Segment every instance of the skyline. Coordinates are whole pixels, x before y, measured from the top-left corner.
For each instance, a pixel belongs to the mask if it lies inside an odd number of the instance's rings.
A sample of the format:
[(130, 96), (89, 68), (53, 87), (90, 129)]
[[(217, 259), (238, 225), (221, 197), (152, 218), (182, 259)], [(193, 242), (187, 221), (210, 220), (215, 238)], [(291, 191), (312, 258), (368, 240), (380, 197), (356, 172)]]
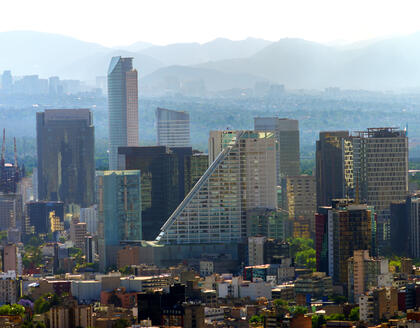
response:
[[(176, 43), (195, 42), (204, 43), (220, 37), (236, 40), (252, 37), (275, 41), (285, 37), (300, 38), (316, 42), (325, 43), (340, 41), (352, 42), (411, 33), (420, 30), (420, 23), (416, 17), (420, 4), (411, 0), (403, 1), (403, 5), (391, 2), (374, 0), (367, 3), (360, 0), (345, 4), (330, 0), (315, 3), (307, 0), (280, 3), (270, 0), (257, 4), (251, 1), (232, 1), (225, 3), (219, 0), (206, 3), (188, 0), (173, 2), (163, 0), (150, 2), (127, 1), (124, 7), (113, 6), (109, 1), (95, 1), (84, 2), (77, 0), (63, 11), (62, 3), (50, 0), (45, 0), (34, 2), (25, 0), (18, 3), (8, 0), (0, 5), (4, 12), (20, 12), (18, 19), (15, 15), (5, 15), (0, 23), (0, 32), (19, 30), (27, 30), (60, 34), (86, 41), (114, 47), (129, 45), (139, 41), (162, 45)], [(27, 10), (21, 11), (23, 5)]]

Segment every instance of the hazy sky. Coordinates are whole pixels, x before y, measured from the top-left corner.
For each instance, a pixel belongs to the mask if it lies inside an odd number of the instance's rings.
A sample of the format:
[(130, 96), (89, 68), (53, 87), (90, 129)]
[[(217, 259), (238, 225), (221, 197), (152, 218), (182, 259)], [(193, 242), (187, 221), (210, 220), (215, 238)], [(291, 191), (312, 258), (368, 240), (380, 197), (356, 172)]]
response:
[(21, 30), (31, 30), (63, 34), (87, 41), (95, 42), (109, 46), (124, 45), (139, 41), (145, 41), (157, 44), (165, 44), (179, 42), (205, 42), (220, 36), (237, 40), (248, 36), (276, 40), (285, 37), (298, 37), (313, 41), (326, 42), (337, 40), (353, 41), (397, 34), (408, 34), (420, 30), (420, 21), (419, 16), (420, 0), (401, 0), (397, 1), (379, 0), (354, 0), (350, 1), (330, 0), (151, 0), (0, 0), (0, 31)]

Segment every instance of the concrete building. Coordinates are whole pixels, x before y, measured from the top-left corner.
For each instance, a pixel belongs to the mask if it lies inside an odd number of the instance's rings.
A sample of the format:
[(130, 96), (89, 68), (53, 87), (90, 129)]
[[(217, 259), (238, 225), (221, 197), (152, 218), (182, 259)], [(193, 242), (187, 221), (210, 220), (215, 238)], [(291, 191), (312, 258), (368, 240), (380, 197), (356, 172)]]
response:
[(190, 117), (188, 112), (171, 110), (157, 107), (155, 114), (157, 129), (157, 145), (163, 146), (174, 147), (190, 147)]
[[(161, 232), (156, 240), (165, 244), (200, 243), (222, 243), (243, 241), (246, 237), (246, 210), (260, 207), (276, 209), (277, 205), (276, 188), (276, 141), (273, 133), (269, 132), (239, 131), (212, 131), (210, 135), (209, 152), (209, 161), (218, 152), (217, 158), (211, 165), (162, 227)], [(224, 148), (220, 149), (221, 144)]]
[(13, 271), (14, 271), (19, 274), (20, 270), (19, 269), (19, 260), (20, 256), (18, 248), (15, 244), (9, 244), (11, 245), (0, 246), (0, 253), (1, 259), (0, 266), (1, 264), (0, 271), (4, 272)]
[(285, 118), (267, 117), (256, 117), (254, 120), (254, 129), (257, 131), (270, 131), (275, 133), (278, 145), (278, 151), (276, 157), (277, 185), (281, 185), (281, 179), (288, 176), (295, 176), (300, 174), (300, 153), (299, 124), (298, 120), (294, 120)]
[(359, 297), (359, 312), (360, 320), (366, 323), (373, 324), (377, 324), (392, 317), (397, 314), (398, 310), (398, 302), (397, 289), (393, 287), (388, 288), (377, 288)]
[(281, 210), (262, 208), (257, 208), (253, 209), (247, 210), (247, 220), (246, 218), (247, 226), (247, 237), (258, 236), (264, 236), (268, 238), (274, 238), (272, 239), (282, 240), (286, 239), (286, 232), (285, 225), (287, 224), (288, 214)]
[[(293, 224), (293, 238), (309, 238), (314, 236), (315, 232), (315, 224), (314, 220), (316, 211), (316, 180), (314, 176), (304, 175), (297, 176), (289, 176), (282, 179), (282, 208), (289, 213), (289, 218)], [(299, 227), (303, 224), (307, 224), (306, 229), (303, 227)]]
[(97, 205), (93, 205), (93, 206), (86, 208), (81, 208), (80, 211), (80, 222), (86, 223), (87, 232), (92, 235), (97, 235), (98, 231), (98, 226), (97, 209)]
[(140, 263), (140, 254), (139, 256), (140, 251), (140, 247), (138, 246), (126, 246), (118, 251), (117, 260), (117, 266), (118, 268), (122, 268), (126, 266), (136, 265)]
[(6, 231), (10, 229), (17, 229), (22, 232), (24, 226), (23, 219), (22, 196), (18, 194), (0, 194), (0, 231)]
[(101, 281), (91, 280), (72, 280), (71, 283), (71, 295), (76, 298), (79, 303), (90, 304), (95, 302), (100, 301), (101, 285)]
[(248, 264), (251, 266), (266, 264), (264, 262), (264, 246), (266, 239), (266, 237), (249, 237), (248, 240)]
[(354, 256), (348, 259), (348, 297), (350, 302), (354, 302), (358, 300), (360, 296), (373, 287), (391, 287), (392, 278), (388, 268), (388, 259), (382, 258), (374, 258), (369, 256), (369, 251), (365, 250), (354, 250)]
[(133, 69), (132, 58), (125, 58), (118, 56), (112, 58), (108, 70), (108, 102), (109, 124), (109, 170), (115, 170), (120, 169), (118, 161), (118, 147), (131, 146), (138, 146), (139, 140), (138, 102), (138, 80), (137, 71)]
[(99, 236), (98, 237), (98, 248), (100, 260), (100, 265), (104, 270), (108, 265), (117, 265), (117, 252), (121, 248), (120, 244), (125, 241), (138, 241), (142, 239), (141, 193), (140, 186), (140, 171), (135, 170), (125, 171), (97, 171), (97, 178), (98, 221)]
[(86, 223), (80, 222), (79, 223), (79, 219), (75, 218), (70, 222), (70, 240), (73, 242), (74, 246), (83, 250), (85, 247), (85, 239), (87, 232), (87, 227)]
[(0, 305), (7, 304), (12, 304), (17, 302), (18, 300), (18, 281), (15, 279), (4, 277), (5, 278), (0, 277)]
[(326, 296), (331, 296), (333, 293), (333, 286), (331, 277), (326, 275), (324, 272), (315, 272), (311, 274), (302, 275), (297, 278), (294, 285), (295, 293), (297, 295), (310, 295), (314, 298), (320, 298)]
[(37, 124), (37, 152), (38, 196), (40, 200), (53, 201), (63, 201), (66, 207), (69, 208), (74, 205), (78, 207), (90, 207), (94, 202), (95, 165), (94, 154), (94, 131), (92, 114), (89, 109), (50, 109), (36, 114)]

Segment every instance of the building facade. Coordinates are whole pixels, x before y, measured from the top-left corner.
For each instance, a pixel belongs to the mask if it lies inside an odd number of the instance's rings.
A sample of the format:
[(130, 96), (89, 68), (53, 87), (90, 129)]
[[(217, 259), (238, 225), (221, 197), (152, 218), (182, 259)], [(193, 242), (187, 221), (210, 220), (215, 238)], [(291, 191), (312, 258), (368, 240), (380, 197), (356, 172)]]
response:
[(138, 146), (139, 138), (138, 107), (138, 80), (137, 71), (133, 69), (132, 58), (125, 58), (117, 56), (112, 58), (108, 70), (108, 101), (109, 123), (109, 169), (112, 170), (120, 169), (118, 161), (118, 147), (131, 146)]
[(155, 114), (156, 115), (157, 135), (157, 145), (163, 146), (174, 147), (190, 147), (190, 118), (189, 113), (182, 111), (178, 111), (161, 108), (157, 107)]
[(157, 240), (164, 243), (220, 243), (244, 241), (246, 237), (246, 210), (261, 207), (275, 209), (277, 205), (276, 188), (276, 141), (274, 133), (268, 132), (240, 131), (212, 131), (208, 150), (214, 155), (212, 137), (218, 134), (217, 140), (225, 146), (215, 160), (162, 227)]
[(140, 171), (136, 170), (130, 170), (128, 171), (97, 171), (97, 183), (98, 217), (98, 244), (100, 260), (100, 265), (105, 269), (108, 265), (117, 265), (117, 253), (121, 246), (121, 242), (128, 241), (138, 241), (142, 239), (141, 193)]
[(267, 117), (256, 117), (254, 120), (254, 129), (257, 131), (271, 131), (275, 133), (278, 144), (278, 151), (276, 157), (277, 183), (279, 186), (282, 178), (289, 176), (295, 176), (300, 174), (300, 148), (299, 125), (299, 121), (285, 118)]
[(40, 200), (51, 201), (63, 201), (66, 207), (74, 205), (81, 207), (91, 206), (94, 202), (95, 163), (94, 156), (94, 131), (92, 115), (89, 109), (53, 109), (37, 113), (37, 146), (38, 164), (37, 168), (38, 180), (38, 196)]

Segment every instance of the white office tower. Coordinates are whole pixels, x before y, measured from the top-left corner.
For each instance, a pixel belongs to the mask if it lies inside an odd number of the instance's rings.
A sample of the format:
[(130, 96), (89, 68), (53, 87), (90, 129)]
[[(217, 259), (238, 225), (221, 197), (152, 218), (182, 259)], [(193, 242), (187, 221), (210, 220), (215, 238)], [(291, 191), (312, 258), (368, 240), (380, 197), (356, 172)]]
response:
[(212, 137), (217, 139), (225, 146), (201, 178), (163, 226), (157, 240), (166, 244), (222, 243), (246, 241), (246, 210), (262, 207), (275, 209), (277, 205), (276, 186), (276, 141), (274, 133), (270, 132), (238, 131), (212, 131), (209, 143), (209, 149), (212, 145)]
[(92, 235), (97, 235), (98, 233), (98, 228), (97, 205), (93, 205), (93, 206), (86, 208), (81, 208), (80, 211), (80, 222), (85, 223), (86, 223), (87, 232)]
[(161, 108), (157, 108), (156, 111), (157, 139), (157, 144), (162, 146), (175, 147), (190, 147), (190, 120), (189, 113), (182, 111), (178, 111)]
[(137, 72), (133, 67), (132, 62), (133, 58), (123, 58), (118, 56), (112, 58), (110, 64), (108, 72), (108, 98), (109, 120), (109, 169), (114, 170), (118, 169), (118, 147), (127, 146), (138, 146), (139, 140), (138, 103), (138, 80)]

